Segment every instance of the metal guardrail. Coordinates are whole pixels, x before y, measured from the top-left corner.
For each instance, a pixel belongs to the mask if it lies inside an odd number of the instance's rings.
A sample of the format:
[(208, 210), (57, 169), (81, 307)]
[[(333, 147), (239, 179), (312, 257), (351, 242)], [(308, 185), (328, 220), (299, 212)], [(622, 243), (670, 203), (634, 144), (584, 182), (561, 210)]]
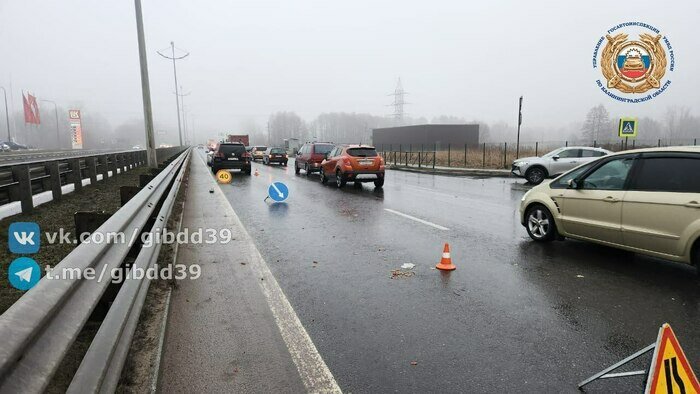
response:
[[(44, 277), (37, 285), (25, 294), (0, 317), (0, 337), (4, 343), (0, 350), (0, 393), (39, 393), (44, 391), (112, 280), (60, 279), (48, 279)], [(150, 282), (148, 277), (125, 280), (92, 342), (68, 390), (73, 393), (86, 392), (113, 392), (116, 388)], [(189, 148), (171, 162), (145, 187), (95, 231), (108, 239), (108, 234), (132, 234), (141, 232), (155, 218), (154, 224), (148, 231), (159, 231), (166, 225), (190, 157)], [(108, 243), (82, 243), (53, 268), (55, 273), (67, 269), (84, 271), (90, 267), (98, 274), (121, 266), (132, 246), (127, 242)], [(154, 242), (143, 246), (131, 268), (140, 267), (145, 269), (157, 261), (161, 243)]]
[[(22, 213), (31, 213), (34, 207), (32, 196), (47, 191), (51, 191), (53, 200), (59, 200), (63, 194), (61, 187), (68, 184), (73, 184), (76, 191), (82, 189), (82, 179), (90, 179), (92, 185), (98, 181), (97, 175), (101, 174), (103, 179), (107, 179), (110, 171), (115, 175), (118, 168), (122, 171), (146, 164), (146, 150), (133, 150), (131, 151), (108, 152), (96, 154), (86, 154), (68, 157), (63, 156), (53, 159), (29, 161), (20, 163), (0, 164), (0, 206), (14, 201), (20, 201)], [(166, 159), (181, 151), (183, 147), (157, 148), (157, 157)]]

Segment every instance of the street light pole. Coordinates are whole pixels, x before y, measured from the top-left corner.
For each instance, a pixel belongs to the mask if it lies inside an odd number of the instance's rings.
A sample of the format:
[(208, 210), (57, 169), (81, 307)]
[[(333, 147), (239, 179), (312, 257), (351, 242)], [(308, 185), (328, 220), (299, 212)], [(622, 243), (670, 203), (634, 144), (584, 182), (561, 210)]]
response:
[[(186, 110), (185, 108), (184, 97), (190, 95), (191, 93), (192, 92), (184, 93), (178, 93), (176, 90), (175, 94), (181, 98), (182, 102), (181, 101), (182, 112), (183, 134), (185, 139), (185, 143), (188, 144), (187, 127)], [(180, 88), (179, 92), (180, 92), (184, 91), (183, 90), (181, 85)], [(182, 144), (182, 139), (181, 141), (181, 146)]]
[(51, 100), (45, 99), (40, 99), (40, 101), (52, 103), (54, 106), (55, 110), (56, 130), (57, 144), (57, 148), (60, 149), (60, 137), (59, 124), (58, 119), (57, 106), (56, 102)]
[(147, 160), (149, 168), (157, 168), (158, 166), (156, 154), (152, 112), (149, 81), (147, 63), (146, 47), (145, 43), (141, 4), (141, 0), (135, 0), (135, 8), (139, 54), (143, 104), (147, 151)]
[(174, 43), (175, 42), (171, 41), (171, 45), (172, 56), (170, 57), (161, 53), (160, 51), (157, 51), (158, 54), (164, 58), (172, 60), (173, 64), (174, 77), (176, 98), (177, 116), (178, 127), (180, 146), (183, 146), (182, 129), (180, 117), (180, 110), (178, 84), (177, 79), (176, 64), (176, 60), (181, 60), (189, 55), (189, 52), (180, 57), (175, 57), (175, 50)]
[(5, 107), (6, 123), (7, 128), (8, 142), (12, 141), (11, 137), (10, 128), (9, 114), (8, 110), (7, 93), (5, 88), (1, 86), (0, 85), (0, 89), (2, 89), (4, 94)]
[(520, 158), (519, 157), (519, 149), (520, 135), (520, 131), (522, 120), (522, 112), (523, 96), (520, 96), (519, 101), (519, 108), (518, 125), (517, 132), (516, 153), (516, 159)]

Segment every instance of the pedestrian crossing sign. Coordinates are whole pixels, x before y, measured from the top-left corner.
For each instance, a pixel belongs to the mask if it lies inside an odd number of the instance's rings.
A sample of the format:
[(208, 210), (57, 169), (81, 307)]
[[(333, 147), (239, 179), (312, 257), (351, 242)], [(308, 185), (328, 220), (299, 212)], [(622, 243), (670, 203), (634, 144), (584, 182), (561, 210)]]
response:
[(621, 118), (619, 124), (619, 137), (631, 137), (633, 138), (637, 136), (637, 122), (636, 118)]
[(675, 335), (669, 324), (663, 324), (659, 332), (653, 356), (646, 387), (645, 394), (658, 393), (684, 393), (688, 394), (692, 393), (696, 394), (700, 393), (700, 384), (683, 352)]

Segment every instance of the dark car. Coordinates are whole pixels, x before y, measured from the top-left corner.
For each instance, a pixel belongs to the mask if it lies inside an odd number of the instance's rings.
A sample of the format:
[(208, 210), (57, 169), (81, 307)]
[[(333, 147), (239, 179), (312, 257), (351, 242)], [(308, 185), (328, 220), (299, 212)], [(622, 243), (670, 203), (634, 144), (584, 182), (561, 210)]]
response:
[(284, 166), (287, 166), (288, 158), (287, 154), (284, 148), (268, 148), (263, 155), (263, 164), (269, 165), (272, 163), (277, 163)]
[(309, 175), (313, 172), (320, 172), (321, 163), (325, 158), (327, 153), (328, 153), (334, 148), (334, 144), (326, 142), (315, 142), (304, 144), (297, 153), (295, 161), (295, 173), (299, 174), (301, 169), (305, 170), (306, 175)]
[(226, 143), (222, 142), (216, 146), (212, 155), (211, 166), (213, 174), (222, 169), (235, 169), (250, 175), (251, 173), (251, 155), (246, 151), (245, 146), (241, 143)]

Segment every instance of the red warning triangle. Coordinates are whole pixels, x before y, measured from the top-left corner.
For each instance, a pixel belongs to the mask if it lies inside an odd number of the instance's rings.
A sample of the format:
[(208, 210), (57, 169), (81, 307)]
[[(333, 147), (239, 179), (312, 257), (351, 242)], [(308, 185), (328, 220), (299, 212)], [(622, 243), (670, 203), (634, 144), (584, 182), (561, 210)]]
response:
[(645, 391), (646, 394), (658, 393), (674, 394), (672, 393), (700, 394), (700, 384), (689, 363), (674, 333), (669, 324), (664, 323), (659, 332)]

